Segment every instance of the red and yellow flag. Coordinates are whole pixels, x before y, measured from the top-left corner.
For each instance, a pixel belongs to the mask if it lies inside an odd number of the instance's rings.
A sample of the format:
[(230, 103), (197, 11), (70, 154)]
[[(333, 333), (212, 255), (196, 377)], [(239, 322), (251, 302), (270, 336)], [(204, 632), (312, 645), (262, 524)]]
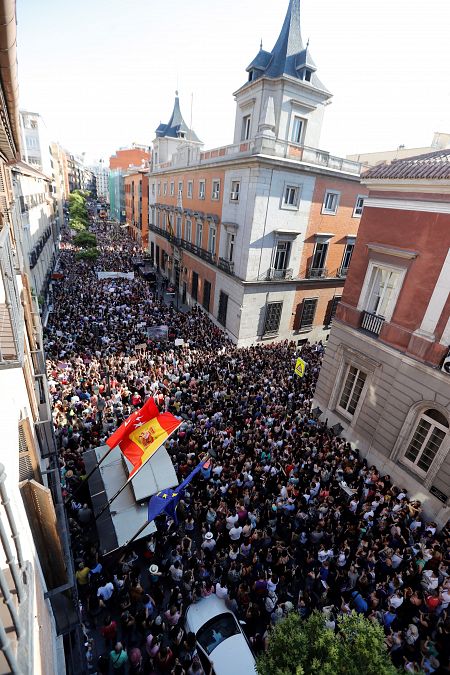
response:
[(147, 462), (174, 431), (183, 423), (170, 413), (160, 413), (152, 397), (144, 405), (141, 409), (134, 412), (112, 435), (106, 442), (109, 447), (113, 448), (120, 444), (120, 450), (133, 466), (133, 470), (129, 474), (129, 480), (134, 477), (138, 470)]

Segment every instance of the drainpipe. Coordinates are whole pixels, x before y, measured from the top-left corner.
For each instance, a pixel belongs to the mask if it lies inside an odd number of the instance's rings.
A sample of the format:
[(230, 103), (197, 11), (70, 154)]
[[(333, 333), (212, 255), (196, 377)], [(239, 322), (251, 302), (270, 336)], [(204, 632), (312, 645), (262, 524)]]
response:
[[(1, 516), (0, 518), (0, 538), (6, 557), (6, 561), (9, 567), (18, 595), (19, 602), (23, 602), (25, 595), (22, 582), (18, 568), (14, 558), (12, 552), (8, 537)], [(0, 480), (2, 484), (5, 481), (6, 477), (4, 466), (0, 463)], [(5, 489), (3, 485), (3, 490)]]
[(13, 675), (21, 675), (21, 672), (17, 664), (17, 662), (11, 647), (11, 644), (8, 638), (2, 622), (0, 620), (0, 648), (4, 655), (9, 666), (10, 670)]
[(4, 573), (0, 568), (0, 589), (2, 593), (4, 601), (8, 608), (15, 631), (19, 640), (22, 634), (22, 630), (17, 611), (6, 579)]
[(5, 510), (15, 546), (20, 569), (24, 570), (24, 561), (21, 547), (20, 538), (16, 525), (9, 497), (7, 493), (5, 484), (6, 476), (4, 465), (0, 463), (0, 495), (1, 503)]
[(16, 152), (16, 158), (12, 157), (11, 159), (20, 158), (21, 134), (20, 128), (19, 111), (17, 48), (16, 5), (15, 0), (0, 0), (0, 73), (2, 88), (6, 102), (12, 134)]

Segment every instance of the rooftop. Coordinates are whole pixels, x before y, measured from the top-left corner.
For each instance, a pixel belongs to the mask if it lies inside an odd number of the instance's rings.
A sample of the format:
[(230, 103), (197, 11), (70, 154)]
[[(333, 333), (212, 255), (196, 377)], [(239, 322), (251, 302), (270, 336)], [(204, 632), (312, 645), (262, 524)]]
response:
[(419, 179), (430, 180), (437, 179), (439, 180), (450, 179), (450, 149), (443, 149), (437, 151), (408, 158), (395, 160), (390, 163), (384, 163), (374, 167), (362, 175), (362, 180), (395, 179)]

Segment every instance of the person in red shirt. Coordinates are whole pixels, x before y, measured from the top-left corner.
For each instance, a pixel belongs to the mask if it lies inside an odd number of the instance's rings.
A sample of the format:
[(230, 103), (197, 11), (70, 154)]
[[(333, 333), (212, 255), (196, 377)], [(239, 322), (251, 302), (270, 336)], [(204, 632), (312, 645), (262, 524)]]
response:
[(105, 641), (105, 647), (107, 648), (111, 647), (116, 644), (117, 636), (117, 622), (113, 621), (110, 615), (107, 615), (104, 620), (104, 624), (100, 631)]

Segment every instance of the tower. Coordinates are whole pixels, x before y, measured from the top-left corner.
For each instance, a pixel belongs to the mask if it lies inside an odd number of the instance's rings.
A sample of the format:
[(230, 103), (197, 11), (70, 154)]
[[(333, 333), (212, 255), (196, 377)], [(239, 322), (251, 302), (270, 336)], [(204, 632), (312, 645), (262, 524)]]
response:
[(248, 80), (235, 94), (237, 104), (234, 143), (250, 141), (261, 135), (296, 144), (318, 147), (325, 104), (332, 96), (317, 76), (317, 68), (310, 54), (309, 43), (304, 47), (301, 34), (300, 0), (290, 0), (285, 20), (276, 44), (271, 52), (266, 51), (261, 47), (257, 55), (247, 68)]
[(203, 144), (193, 130), (189, 128), (184, 119), (181, 112), (178, 91), (176, 91), (174, 106), (172, 114), (167, 124), (161, 123), (156, 130), (156, 137), (153, 143), (153, 165), (155, 166), (170, 161), (175, 154), (182, 148), (200, 148)]

